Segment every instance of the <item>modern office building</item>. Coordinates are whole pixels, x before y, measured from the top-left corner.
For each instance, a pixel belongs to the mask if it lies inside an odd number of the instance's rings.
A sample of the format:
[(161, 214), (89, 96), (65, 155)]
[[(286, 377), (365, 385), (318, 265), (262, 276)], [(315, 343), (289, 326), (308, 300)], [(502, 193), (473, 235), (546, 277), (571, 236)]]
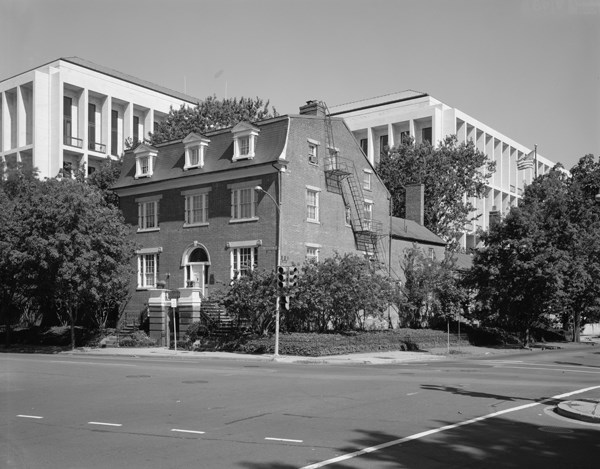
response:
[(478, 149), (488, 155), (496, 164), (496, 170), (489, 182), (487, 194), (483, 198), (471, 200), (476, 209), (475, 215), (481, 215), (467, 227), (467, 231), (460, 241), (463, 248), (467, 249), (474, 248), (478, 243), (477, 232), (479, 228), (486, 230), (489, 225), (490, 213), (505, 214), (522, 196), (525, 185), (531, 182), (535, 174), (541, 175), (549, 171), (555, 164), (537, 153), (537, 167), (518, 171), (517, 160), (531, 153), (532, 149), (516, 141), (459, 110), (451, 107), (425, 93), (409, 90), (397, 93), (331, 107), (330, 111), (332, 116), (343, 117), (371, 163), (377, 165), (382, 149), (386, 146), (391, 147), (400, 143), (404, 137), (411, 136), (417, 144), (427, 140), (435, 145), (447, 136), (456, 134), (460, 142), (472, 140)]
[(123, 152), (125, 140), (142, 140), (168, 113), (171, 107), (178, 108), (182, 105), (196, 105), (198, 99), (75, 57), (57, 59), (11, 78), (0, 80), (0, 163), (3, 171), (21, 163), (27, 167), (37, 167), (40, 178), (57, 176), (61, 170), (67, 173), (80, 169), (90, 174), (107, 158), (120, 156)]

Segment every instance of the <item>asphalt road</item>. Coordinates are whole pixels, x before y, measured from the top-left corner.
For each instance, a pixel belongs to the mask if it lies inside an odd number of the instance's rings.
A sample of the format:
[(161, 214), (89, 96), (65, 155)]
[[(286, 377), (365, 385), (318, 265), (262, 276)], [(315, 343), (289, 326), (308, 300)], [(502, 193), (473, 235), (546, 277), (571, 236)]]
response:
[(596, 468), (600, 462), (600, 426), (557, 417), (551, 410), (558, 399), (600, 398), (600, 349), (584, 345), (579, 349), (533, 352), (482, 359), (471, 359), (376, 366), (351, 366), (269, 363), (203, 359), (199, 360), (0, 354), (0, 468), (248, 468), (538, 468)]

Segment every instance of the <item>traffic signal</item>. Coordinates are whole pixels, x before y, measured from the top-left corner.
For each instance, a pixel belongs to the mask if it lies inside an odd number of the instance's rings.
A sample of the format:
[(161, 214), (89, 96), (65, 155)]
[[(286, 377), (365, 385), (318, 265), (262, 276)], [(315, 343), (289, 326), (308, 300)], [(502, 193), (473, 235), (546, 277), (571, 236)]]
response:
[(282, 305), (285, 310), (289, 311), (290, 307), (290, 296), (283, 296), (282, 298), (281, 296), (281, 301)]
[(289, 268), (288, 277), (288, 284), (290, 287), (294, 287), (297, 285), (298, 279), (298, 268), (296, 267), (291, 267)]
[(288, 276), (289, 274), (288, 267), (280, 266), (278, 267), (277, 278), (277, 282), (278, 288), (284, 288), (288, 286)]

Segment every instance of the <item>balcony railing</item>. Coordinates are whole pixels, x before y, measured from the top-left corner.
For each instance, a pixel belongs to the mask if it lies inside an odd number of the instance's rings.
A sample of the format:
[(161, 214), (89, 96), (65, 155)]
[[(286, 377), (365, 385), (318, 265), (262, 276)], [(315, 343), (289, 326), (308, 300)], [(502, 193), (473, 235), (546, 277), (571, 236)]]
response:
[(83, 140), (72, 136), (66, 135), (64, 137), (64, 144), (70, 146), (78, 148), (83, 148)]
[(88, 145), (88, 150), (102, 153), (106, 153), (106, 145), (101, 143), (95, 142), (89, 142)]

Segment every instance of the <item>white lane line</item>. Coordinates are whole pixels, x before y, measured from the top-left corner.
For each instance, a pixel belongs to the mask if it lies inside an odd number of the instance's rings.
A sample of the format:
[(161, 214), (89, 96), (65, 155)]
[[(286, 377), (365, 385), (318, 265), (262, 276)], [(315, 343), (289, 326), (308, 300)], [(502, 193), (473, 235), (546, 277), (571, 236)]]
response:
[(530, 370), (558, 371), (570, 373), (579, 373), (596, 374), (600, 374), (600, 370), (596, 371), (590, 371), (575, 369), (551, 368), (547, 368), (527, 366), (514, 366), (498, 365), (494, 365), (495, 368), (515, 369)]
[(110, 426), (115, 427), (120, 427), (123, 425), (121, 424), (115, 423), (101, 422), (91, 421), (86, 423), (89, 423), (87, 424), (94, 425)]
[(45, 417), (41, 416), (31, 415), (26, 415), (20, 414), (16, 416), (22, 418), (38, 419), (42, 419)]
[(544, 405), (556, 399), (562, 399), (574, 395), (598, 389), (600, 389), (600, 386), (594, 386), (554, 396), (539, 402), (531, 403), (507, 409), (457, 423), (426, 431), (388, 442), (378, 445), (370, 447), (351, 453), (317, 463), (302, 467), (301, 469), (317, 469), (328, 465), (360, 456), (364, 454), (372, 453), (376, 451), (434, 434), (479, 422), (501, 415), (518, 411), (540, 405)]
[(275, 441), (286, 442), (301, 443), (304, 441), (302, 440), (293, 439), (275, 438), (269, 437), (265, 437), (265, 440)]
[(413, 393), (408, 393), (405, 395), (410, 396), (418, 394), (418, 392), (411, 392)]
[(182, 429), (174, 429), (176, 428), (170, 430), (173, 432), (191, 433), (194, 434), (205, 434), (205, 432), (201, 431), (190, 430)]
[(86, 361), (68, 360), (53, 360), (48, 363), (69, 364), (79, 364), (92, 365), (109, 366), (132, 367), (136, 367), (139, 365), (134, 364), (112, 363), (90, 362)]

